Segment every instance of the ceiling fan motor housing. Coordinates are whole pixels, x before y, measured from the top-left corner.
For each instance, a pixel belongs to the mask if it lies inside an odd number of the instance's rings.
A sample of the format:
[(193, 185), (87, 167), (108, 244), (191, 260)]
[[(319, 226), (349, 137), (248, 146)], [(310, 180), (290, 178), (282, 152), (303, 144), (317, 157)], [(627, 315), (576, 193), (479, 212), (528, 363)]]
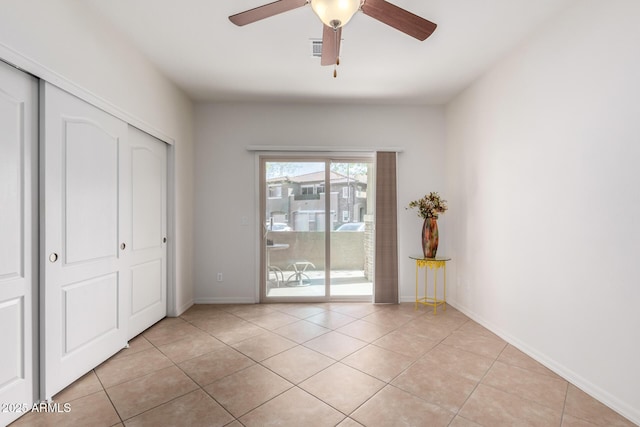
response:
[(347, 24), (352, 17), (359, 9), (361, 4), (361, 0), (310, 0), (311, 6), (314, 12), (324, 24), (332, 28), (336, 29)]

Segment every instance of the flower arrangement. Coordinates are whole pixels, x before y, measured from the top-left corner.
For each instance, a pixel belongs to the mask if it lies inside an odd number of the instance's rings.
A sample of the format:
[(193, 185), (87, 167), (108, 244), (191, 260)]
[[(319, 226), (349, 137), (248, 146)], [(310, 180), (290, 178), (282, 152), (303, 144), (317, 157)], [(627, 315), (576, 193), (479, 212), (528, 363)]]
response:
[(406, 209), (418, 208), (418, 215), (424, 219), (432, 218), (437, 219), (440, 213), (444, 213), (448, 208), (446, 200), (443, 200), (437, 192), (431, 192), (420, 199), (413, 201), (411, 201)]

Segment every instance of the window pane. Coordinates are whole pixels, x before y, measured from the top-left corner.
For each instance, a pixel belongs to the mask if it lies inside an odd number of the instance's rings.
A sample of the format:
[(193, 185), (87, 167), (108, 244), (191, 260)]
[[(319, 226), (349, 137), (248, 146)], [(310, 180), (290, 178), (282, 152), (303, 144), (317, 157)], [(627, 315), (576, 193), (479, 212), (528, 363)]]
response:
[(268, 197), (265, 204), (266, 236), (266, 298), (326, 297), (325, 274), (325, 202), (324, 195), (315, 191), (317, 186), (324, 186), (325, 174), (325, 162), (282, 161), (278, 162), (267, 162), (265, 164), (265, 180), (268, 191), (264, 194), (272, 194), (271, 188), (280, 188), (280, 194), (288, 196), (279, 198)]
[(331, 211), (341, 213), (334, 225), (334, 231), (331, 235), (331, 279), (330, 294), (334, 297), (372, 296), (373, 266), (374, 247), (373, 242), (373, 214), (374, 204), (370, 197), (373, 192), (373, 163), (367, 163), (333, 162), (331, 166), (330, 182), (331, 202)]

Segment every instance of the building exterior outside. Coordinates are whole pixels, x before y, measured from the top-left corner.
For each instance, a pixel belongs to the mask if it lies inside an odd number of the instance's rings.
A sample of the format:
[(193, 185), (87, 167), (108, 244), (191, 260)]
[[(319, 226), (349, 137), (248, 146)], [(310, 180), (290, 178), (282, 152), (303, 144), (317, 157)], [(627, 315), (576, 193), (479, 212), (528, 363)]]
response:
[[(351, 270), (363, 270), (365, 278), (373, 278), (373, 216), (368, 208), (367, 191), (371, 177), (367, 174), (349, 175), (334, 171), (329, 172), (329, 191), (327, 192), (324, 170), (292, 176), (279, 176), (266, 179), (266, 226), (269, 231), (286, 233), (271, 234), (270, 240), (276, 238), (279, 243), (287, 243), (297, 254), (314, 263), (317, 268), (324, 268), (324, 246), (320, 244), (311, 244), (309, 238), (299, 239), (297, 232), (325, 232), (325, 201), (328, 193), (330, 200), (330, 230), (339, 232), (331, 239), (336, 243), (332, 252), (332, 268)], [(287, 263), (287, 253), (273, 253), (271, 263)]]
[[(322, 171), (291, 177), (286, 176), (267, 179), (267, 226), (273, 230), (278, 230), (273, 224), (284, 224), (294, 231), (324, 231), (325, 225), (325, 198), (327, 193), (325, 186), (325, 173)], [(335, 230), (345, 223), (364, 223), (367, 204), (367, 177), (360, 176), (350, 177), (331, 170), (330, 175), (330, 218), (331, 230)]]

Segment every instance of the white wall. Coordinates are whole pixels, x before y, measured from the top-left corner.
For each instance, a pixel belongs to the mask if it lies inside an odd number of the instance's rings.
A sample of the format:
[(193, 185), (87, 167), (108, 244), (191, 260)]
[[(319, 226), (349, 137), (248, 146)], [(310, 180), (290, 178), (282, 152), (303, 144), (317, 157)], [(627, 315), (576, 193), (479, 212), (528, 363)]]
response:
[(186, 96), (164, 77), (144, 58), (99, 19), (81, 1), (65, 0), (2, 0), (0, 8), (0, 57), (73, 93), (80, 93), (88, 100), (103, 108), (110, 106), (125, 119), (149, 132), (153, 129), (154, 133), (174, 140), (176, 209), (173, 213), (176, 227), (176, 258), (175, 273), (177, 286), (174, 313), (186, 308), (193, 300), (192, 254), (193, 248), (193, 106)]
[(633, 0), (584, 0), (555, 19), (449, 104), (446, 111), (447, 135), (447, 192), (450, 202), (448, 241), (454, 260), (450, 295), (456, 306), (632, 420), (640, 424), (640, 309), (640, 260), (640, 119), (640, 25), (640, 2)]
[[(440, 191), (444, 185), (444, 112), (441, 107), (262, 104), (241, 104), (203, 104), (196, 107), (196, 241), (195, 262), (196, 302), (257, 302), (257, 269), (259, 265), (256, 253), (259, 237), (255, 153), (245, 150), (248, 145), (352, 147), (403, 147), (398, 160), (399, 217), (400, 297), (405, 300), (414, 300), (414, 266), (409, 262), (408, 254), (420, 252), (420, 232), (421, 222), (414, 212), (404, 210), (405, 205), (429, 191)], [(241, 216), (248, 216), (251, 220), (249, 226), (241, 226)], [(215, 281), (217, 271), (223, 273), (224, 281), (220, 283)]]

